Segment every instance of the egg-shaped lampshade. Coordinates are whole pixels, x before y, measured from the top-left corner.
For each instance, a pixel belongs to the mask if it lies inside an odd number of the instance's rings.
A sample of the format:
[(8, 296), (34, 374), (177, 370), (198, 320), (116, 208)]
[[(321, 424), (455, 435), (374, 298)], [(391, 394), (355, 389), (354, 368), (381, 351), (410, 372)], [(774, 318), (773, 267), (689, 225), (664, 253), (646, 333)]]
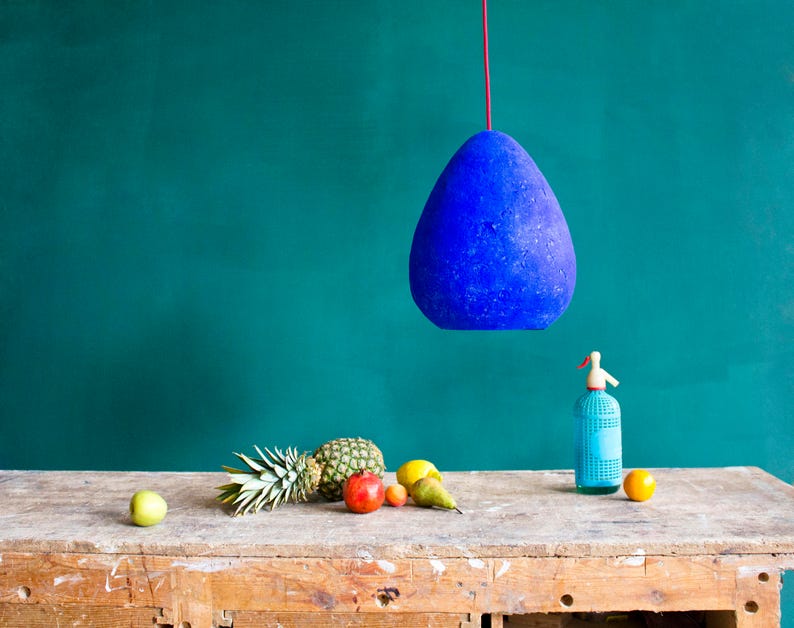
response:
[(414, 300), (426, 317), (440, 328), (461, 330), (545, 329), (566, 310), (572, 297), (576, 279), (576, 260), (568, 226), (554, 193), (528, 153), (511, 137), (498, 131), (487, 130), (474, 135), (456, 152), (439, 177), (426, 203), (414, 233), (409, 262), (410, 289)]

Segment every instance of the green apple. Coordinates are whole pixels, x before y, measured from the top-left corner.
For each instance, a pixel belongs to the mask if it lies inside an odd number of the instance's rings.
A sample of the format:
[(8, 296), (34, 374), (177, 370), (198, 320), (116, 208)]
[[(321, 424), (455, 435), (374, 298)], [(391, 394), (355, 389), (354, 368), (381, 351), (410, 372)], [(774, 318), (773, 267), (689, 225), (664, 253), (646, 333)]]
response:
[(157, 493), (150, 490), (138, 490), (132, 497), (130, 501), (130, 514), (133, 523), (139, 526), (149, 526), (157, 524), (162, 521), (166, 514), (167, 510), (167, 502)]

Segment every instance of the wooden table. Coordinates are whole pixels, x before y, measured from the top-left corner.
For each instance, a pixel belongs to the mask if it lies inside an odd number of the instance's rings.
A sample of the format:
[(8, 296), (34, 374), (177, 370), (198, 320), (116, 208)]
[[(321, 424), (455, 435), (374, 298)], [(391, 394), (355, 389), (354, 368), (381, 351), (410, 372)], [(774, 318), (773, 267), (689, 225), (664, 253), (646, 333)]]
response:
[[(709, 626), (777, 626), (780, 620), (781, 571), (794, 568), (794, 488), (754, 467), (652, 470), (658, 482), (657, 494), (647, 503), (629, 502), (621, 492), (606, 497), (575, 494), (571, 471), (538, 471), (447, 473), (444, 481), (465, 513), (416, 507), (384, 508), (365, 516), (349, 513), (343, 504), (318, 501), (235, 518), (215, 502), (215, 487), (225, 482), (224, 473), (58, 472), (0, 471), (0, 626), (178, 626), (182, 628), (309, 625), (396, 626), (564, 625), (598, 617), (581, 613), (638, 610), (660, 612), (700, 610)], [(159, 491), (171, 508), (163, 523), (142, 529), (129, 524), (127, 508), (130, 495), (140, 487)]]

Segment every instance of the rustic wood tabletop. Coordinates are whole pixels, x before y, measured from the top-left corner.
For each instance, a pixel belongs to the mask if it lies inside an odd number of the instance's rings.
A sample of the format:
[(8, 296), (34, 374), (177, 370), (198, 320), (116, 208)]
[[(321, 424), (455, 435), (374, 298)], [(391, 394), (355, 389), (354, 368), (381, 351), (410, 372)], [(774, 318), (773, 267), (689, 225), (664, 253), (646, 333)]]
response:
[[(622, 492), (604, 496), (578, 495), (571, 471), (491, 471), (446, 473), (443, 481), (463, 512), (421, 508), (410, 503), (400, 508), (385, 506), (367, 515), (352, 514), (342, 502), (311, 501), (238, 517), (216, 501), (216, 487), (227, 482), (225, 473), (0, 471), (0, 624), (11, 626), (92, 625), (115, 626), (314, 626), (319, 625), (500, 627), (507, 623), (564, 628), (575, 614), (620, 610), (659, 613), (695, 610), (709, 611), (707, 625), (768, 628), (779, 627), (781, 573), (794, 567), (794, 488), (756, 467), (653, 469), (657, 493), (647, 502), (630, 502)], [(127, 512), (131, 495), (140, 488), (159, 492), (170, 505), (164, 521), (151, 527), (134, 527)]]
[[(226, 482), (225, 473), (72, 472), (0, 471), (0, 523), (0, 551), (184, 555), (196, 556), (335, 557), (362, 556), (376, 546), (380, 557), (525, 556), (565, 556), (777, 554), (794, 554), (794, 488), (756, 467), (652, 469), (658, 483), (655, 495), (647, 502), (630, 502), (622, 491), (605, 497), (576, 494), (572, 471), (509, 471), (453, 472), (445, 474), (444, 484), (456, 498), (462, 512), (420, 508), (410, 502), (402, 508), (385, 507), (364, 516), (348, 512), (343, 502), (314, 501), (237, 517), (215, 500), (216, 487)], [(143, 529), (130, 524), (127, 504), (134, 491), (145, 488), (160, 492), (170, 505), (164, 522)], [(395, 482), (393, 474), (386, 473), (386, 484)]]

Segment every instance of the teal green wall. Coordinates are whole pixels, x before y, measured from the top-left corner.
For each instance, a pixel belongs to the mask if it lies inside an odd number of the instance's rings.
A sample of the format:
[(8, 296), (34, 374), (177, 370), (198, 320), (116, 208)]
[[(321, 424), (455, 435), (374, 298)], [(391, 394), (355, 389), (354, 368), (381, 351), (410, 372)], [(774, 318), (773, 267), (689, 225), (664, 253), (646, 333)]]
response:
[(406, 270), (413, 229), (435, 179), (458, 146), (485, 126), (479, 2), (454, 0), (302, 2), (30, 2), (0, 3), (0, 468), (215, 470), (254, 443), (308, 449), (331, 437), (362, 434), (378, 441), (392, 470), (407, 458), (429, 457), (443, 469), (556, 468), (572, 466), (571, 406), (585, 385), (577, 365), (593, 348), (603, 351), (605, 367), (623, 382), (615, 393), (623, 408), (625, 466), (759, 465), (790, 482), (794, 479), (794, 236), (794, 4), (788, 0), (566, 1), (495, 0), (489, 9), (494, 127), (511, 135), (527, 149), (547, 177), (567, 217), (578, 258), (578, 283), (570, 308), (544, 332), (444, 332), (432, 326), (412, 304)]

